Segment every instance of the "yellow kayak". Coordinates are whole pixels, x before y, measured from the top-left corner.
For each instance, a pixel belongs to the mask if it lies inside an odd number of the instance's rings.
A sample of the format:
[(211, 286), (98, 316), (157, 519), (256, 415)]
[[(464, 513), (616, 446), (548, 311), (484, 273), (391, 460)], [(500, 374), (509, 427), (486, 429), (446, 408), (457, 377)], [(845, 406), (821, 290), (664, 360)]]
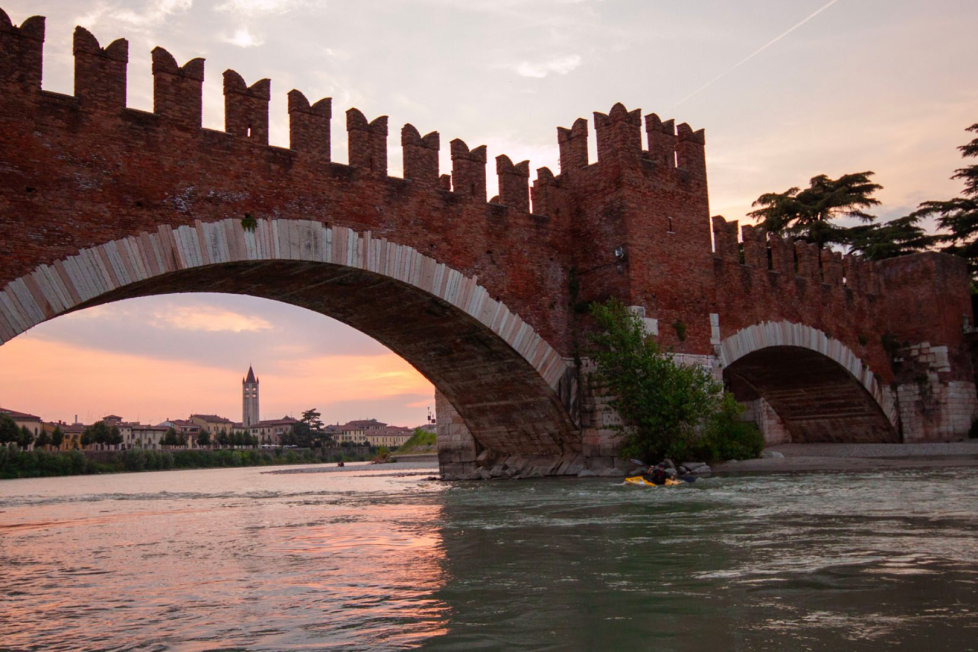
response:
[[(625, 483), (653, 488), (659, 486), (647, 480), (641, 476), (635, 476), (625, 478)], [(664, 485), (660, 486), (674, 486), (684, 484), (682, 480), (667, 479)]]

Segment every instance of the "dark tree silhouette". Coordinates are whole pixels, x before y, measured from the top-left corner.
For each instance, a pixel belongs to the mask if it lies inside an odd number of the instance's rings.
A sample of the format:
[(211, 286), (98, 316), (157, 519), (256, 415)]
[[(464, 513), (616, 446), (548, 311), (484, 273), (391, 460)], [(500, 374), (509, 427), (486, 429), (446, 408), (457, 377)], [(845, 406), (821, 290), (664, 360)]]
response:
[(846, 243), (849, 230), (832, 222), (841, 218), (855, 218), (867, 223), (875, 221), (875, 216), (864, 211), (881, 203), (872, 195), (883, 187), (871, 181), (872, 171), (841, 175), (837, 180), (822, 174), (811, 179), (809, 187), (804, 189), (793, 187), (782, 193), (767, 193), (760, 196), (752, 205), (757, 209), (747, 214), (758, 222), (769, 232), (785, 235), (815, 243), (821, 248), (830, 243)]
[(927, 234), (919, 224), (921, 217), (912, 213), (911, 215), (881, 223), (856, 226), (848, 229), (847, 241), (852, 251), (861, 255), (870, 260), (878, 260), (916, 253), (930, 249), (939, 241), (939, 237)]
[[(943, 201), (929, 201), (922, 203), (913, 215), (919, 218), (936, 216), (938, 226), (945, 230), (940, 237), (945, 252), (961, 256), (967, 260), (973, 277), (978, 276), (978, 163), (957, 169), (951, 179), (964, 179), (965, 185), (962, 196)], [(978, 157), (978, 137), (958, 148), (965, 159)], [(965, 130), (969, 132), (978, 133), (978, 122)]]

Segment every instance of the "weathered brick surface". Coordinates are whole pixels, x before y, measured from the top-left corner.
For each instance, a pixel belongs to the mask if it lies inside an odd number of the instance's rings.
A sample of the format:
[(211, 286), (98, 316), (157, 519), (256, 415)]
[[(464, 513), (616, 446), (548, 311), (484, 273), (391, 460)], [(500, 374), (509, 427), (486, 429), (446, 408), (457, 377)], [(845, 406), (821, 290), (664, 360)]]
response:
[[(588, 383), (567, 364), (581, 354), (590, 323), (581, 308), (614, 295), (640, 311), (662, 344), (693, 364), (719, 365), (738, 336), (769, 323), (804, 325), (822, 339), (793, 356), (752, 354), (730, 359), (730, 369), (715, 368), (733, 385), (751, 381), (795, 437), (836, 437), (858, 420), (860, 437), (955, 437), (973, 412), (973, 373), (961, 325), (973, 322), (965, 267), (959, 260), (931, 253), (873, 264), (769, 237), (759, 228), (744, 229), (742, 255), (736, 225), (714, 217), (712, 243), (703, 132), (617, 105), (594, 116), (598, 161), (588, 161), (588, 121), (559, 129), (560, 175), (541, 167), (530, 185), (530, 163), (495, 156), (500, 195), (486, 203), (487, 148), (451, 140), (452, 171), (438, 170), (439, 135), (403, 126), (404, 180), (387, 175), (388, 119), (345, 110), (349, 164), (336, 163), (330, 150), (333, 106), (328, 98), (311, 103), (298, 91), (289, 92), (290, 148), (268, 147), (269, 80), (249, 83), (232, 70), (224, 73), (226, 130), (201, 129), (202, 59), (180, 65), (162, 48), (153, 50), (154, 112), (125, 108), (128, 44), (121, 39), (104, 48), (83, 28), (75, 31), (76, 91), (72, 97), (40, 90), (44, 20), (32, 17), (17, 28), (0, 13), (0, 342), (68, 310), (131, 296), (209, 289), (277, 298), (336, 316), (376, 337), (421, 369), (462, 421), (479, 454), (510, 455), (502, 469), (534, 469), (574, 469), (577, 454), (613, 455), (616, 443), (604, 397), (589, 395)], [(927, 341), (945, 360), (933, 370), (944, 401), (940, 417), (920, 419), (906, 373), (895, 365), (883, 340), (909, 346)], [(802, 395), (777, 394), (789, 376)], [(819, 364), (836, 372), (830, 384), (826, 375), (808, 371)], [(254, 234), (241, 226), (246, 217), (258, 220)]]

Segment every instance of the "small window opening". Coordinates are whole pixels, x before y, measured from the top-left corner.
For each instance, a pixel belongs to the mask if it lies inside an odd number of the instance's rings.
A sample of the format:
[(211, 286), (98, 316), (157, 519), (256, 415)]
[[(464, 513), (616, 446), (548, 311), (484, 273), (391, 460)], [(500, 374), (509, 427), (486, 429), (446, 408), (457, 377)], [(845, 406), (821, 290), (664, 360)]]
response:
[(673, 217), (669, 217), (667, 218), (668, 222), (668, 233), (674, 233)]
[(249, 126), (246, 131), (246, 136), (249, 138), (253, 137), (252, 136), (252, 130), (251, 126)]

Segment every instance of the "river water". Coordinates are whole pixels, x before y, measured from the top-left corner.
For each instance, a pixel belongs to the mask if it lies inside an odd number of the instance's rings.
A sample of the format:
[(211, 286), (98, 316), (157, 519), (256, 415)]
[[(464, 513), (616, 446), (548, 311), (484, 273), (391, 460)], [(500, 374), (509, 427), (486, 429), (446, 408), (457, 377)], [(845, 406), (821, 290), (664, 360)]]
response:
[(0, 648), (24, 649), (255, 650), (351, 649), (518, 650), (876, 650), (881, 649), (978, 650), (978, 469), (712, 478), (678, 488), (648, 490), (604, 478), (449, 484), (424, 479), (435, 469), (395, 465), (306, 473), (269, 473), (269, 467), (0, 481)]

